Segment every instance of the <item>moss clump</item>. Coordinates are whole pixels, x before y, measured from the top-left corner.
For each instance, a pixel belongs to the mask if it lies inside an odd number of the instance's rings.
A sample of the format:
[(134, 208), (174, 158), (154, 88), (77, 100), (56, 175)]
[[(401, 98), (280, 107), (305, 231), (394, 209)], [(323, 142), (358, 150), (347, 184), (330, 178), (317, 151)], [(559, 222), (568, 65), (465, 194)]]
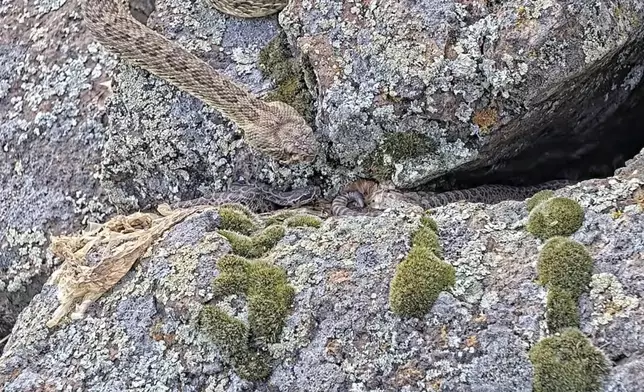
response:
[(427, 212), (420, 218), (420, 223), (422, 227), (426, 227), (430, 229), (436, 233), (438, 233), (438, 226), (435, 220), (430, 216), (428, 212)]
[(266, 353), (253, 348), (250, 343), (250, 335), (248, 327), (242, 322), (232, 317), (222, 310), (214, 306), (206, 305), (199, 314), (199, 326), (201, 330), (208, 334), (213, 341), (218, 347), (223, 357), (227, 359), (240, 377), (251, 381), (262, 380), (270, 374), (270, 356)]
[(577, 328), (564, 329), (559, 336), (554, 336), (542, 339), (529, 351), (529, 357), (534, 369), (534, 375), (533, 388), (535, 392), (591, 392), (600, 390), (603, 377), (608, 373), (608, 362), (604, 356)]
[(219, 234), (225, 237), (230, 243), (234, 254), (244, 257), (253, 258), (258, 258), (264, 255), (278, 243), (285, 233), (284, 227), (280, 225), (271, 225), (262, 230), (261, 232), (251, 237), (227, 230), (218, 230)]
[(412, 234), (412, 247), (422, 247), (430, 249), (438, 258), (442, 258), (443, 254), (438, 235), (437, 236), (436, 232), (429, 227), (422, 226)]
[(375, 179), (384, 180), (389, 178), (394, 171), (394, 165), (400, 161), (425, 155), (435, 150), (436, 146), (435, 142), (427, 136), (415, 133), (405, 132), (396, 132), (386, 136), (381, 147), (370, 155), (365, 161), (365, 167)]
[(575, 299), (582, 293), (586, 291), (591, 280), (593, 265), (593, 261), (591, 256), (583, 245), (565, 237), (553, 237), (547, 241), (542, 250), (538, 260), (537, 268), (538, 276), (540, 283), (549, 289), (556, 288), (568, 291)]
[(526, 205), (528, 212), (532, 211), (536, 206), (549, 199), (554, 197), (555, 195), (554, 191), (550, 190), (543, 190), (538, 192), (531, 197), (526, 201)]
[(213, 282), (214, 293), (216, 298), (233, 294), (245, 295), (248, 301), (249, 311), (248, 319), (251, 333), (257, 339), (267, 342), (276, 342), (283, 327), (283, 322), (292, 303), (295, 290), (288, 283), (287, 276), (283, 269), (263, 260), (253, 261), (234, 255), (226, 255), (220, 259), (217, 265), (220, 273)]
[(304, 75), (301, 68), (295, 59), (291, 55), (285, 33), (281, 32), (278, 36), (273, 39), (265, 48), (260, 51), (259, 58), (259, 65), (264, 74), (272, 78), (277, 88), (266, 96), (267, 101), (279, 101), (284, 102), (290, 105), (296, 110), (309, 122), (314, 121), (313, 100), (304, 80)]
[(273, 214), (267, 218), (265, 220), (266, 225), (282, 224), (283, 223), (289, 218), (295, 215), (295, 211), (291, 211), (287, 210), (285, 211), (281, 211)]
[(577, 303), (578, 303), (578, 299), (568, 291), (557, 287), (553, 287), (548, 291), (547, 302), (547, 310), (546, 317), (548, 328), (551, 332), (555, 332), (565, 328), (574, 327), (578, 327), (580, 321)]
[(582, 207), (575, 201), (567, 198), (559, 197), (554, 197), (546, 200), (536, 206), (530, 213), (528, 223), (526, 228), (532, 234), (541, 239), (546, 239), (555, 236), (563, 236), (570, 235), (577, 231), (582, 225), (584, 218), (584, 212)]
[(440, 260), (428, 247), (414, 246), (404, 260), (397, 266), (396, 271), (391, 283), (389, 296), (390, 306), (393, 312), (400, 315), (421, 318), (428, 312), (440, 293), (455, 283), (455, 269), (450, 265)]
[(233, 207), (227, 206), (225, 207), (219, 207), (218, 213), (221, 220), (220, 228), (224, 230), (232, 231), (246, 235), (249, 235), (258, 229), (252, 219), (243, 211)]
[(247, 291), (249, 279), (249, 264), (246, 258), (234, 255), (225, 255), (217, 262), (217, 267), (221, 273), (217, 276), (213, 282), (213, 293), (216, 299), (227, 295), (243, 293)]
[(318, 228), (322, 225), (322, 220), (318, 217), (312, 215), (306, 214), (299, 214), (289, 218), (285, 220), (286, 225), (290, 227), (311, 227)]
[(293, 287), (289, 285), (285, 271), (281, 268), (263, 260), (250, 260), (234, 255), (225, 255), (217, 264), (220, 274), (213, 280), (213, 288), (216, 299), (227, 295), (236, 294), (245, 296), (248, 303), (248, 325), (230, 316), (222, 310), (212, 306), (205, 306), (200, 315), (199, 325), (204, 332), (208, 333), (241, 378), (249, 380), (260, 380), (270, 375), (270, 356), (261, 348), (264, 344), (277, 342), (281, 333), (295, 294)]

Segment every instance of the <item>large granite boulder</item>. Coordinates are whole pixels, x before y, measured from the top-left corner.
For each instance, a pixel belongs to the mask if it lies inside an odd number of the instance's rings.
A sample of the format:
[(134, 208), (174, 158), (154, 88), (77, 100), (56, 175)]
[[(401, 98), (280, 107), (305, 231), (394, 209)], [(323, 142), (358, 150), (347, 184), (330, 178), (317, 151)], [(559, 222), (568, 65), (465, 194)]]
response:
[[(506, 201), (493, 206), (461, 202), (434, 209), (432, 215), (438, 226), (439, 257), (455, 271), (454, 284), (441, 291), (420, 317), (408, 317), (392, 312), (389, 298), (392, 278), (414, 245), (413, 234), (422, 222), (422, 209), (412, 205), (390, 209), (381, 216), (328, 218), (318, 227), (287, 227), (282, 238), (265, 254), (259, 280), (239, 280), (239, 265), (230, 255), (249, 253), (236, 236), (219, 229), (231, 226), (229, 213), (210, 211), (194, 214), (168, 230), (114, 287), (95, 302), (80, 319), (64, 319), (50, 329), (46, 325), (58, 304), (55, 285), (46, 285), (21, 314), (0, 360), (0, 384), (6, 392), (72, 388), (89, 391), (157, 390), (178, 391), (371, 391), (530, 391), (544, 363), (532, 363), (534, 347), (552, 333), (547, 316), (546, 289), (537, 280), (537, 263), (545, 243), (527, 231), (528, 212), (526, 202)], [(579, 300), (579, 330), (593, 342), (590, 348), (610, 363), (601, 391), (621, 392), (641, 390), (644, 346), (644, 263), (643, 167), (631, 167), (632, 172), (612, 178), (586, 181), (557, 191), (556, 195), (576, 200), (584, 210), (583, 223), (569, 238), (585, 248), (592, 260), (592, 272)], [(270, 366), (245, 363), (231, 354), (238, 343), (248, 341), (244, 324), (262, 326), (261, 320), (285, 324), (273, 340), (257, 342)], [(227, 295), (230, 282), (247, 287), (255, 282), (280, 286), (287, 282), (290, 290)], [(256, 318), (266, 309), (273, 309), (278, 293), (292, 293), (292, 301), (283, 317)], [(580, 367), (560, 382), (568, 385), (596, 375), (589, 371), (578, 381)], [(591, 344), (573, 340), (575, 350)], [(228, 316), (213, 312), (213, 305)]]

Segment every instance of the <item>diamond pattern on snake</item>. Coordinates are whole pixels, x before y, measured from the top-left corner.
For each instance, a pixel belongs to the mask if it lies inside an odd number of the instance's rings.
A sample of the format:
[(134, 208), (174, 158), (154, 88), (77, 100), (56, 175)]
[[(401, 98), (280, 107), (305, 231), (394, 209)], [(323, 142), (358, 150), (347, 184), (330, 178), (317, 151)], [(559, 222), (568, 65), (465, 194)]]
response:
[[(250, 146), (283, 163), (313, 162), (319, 146), (311, 128), (294, 108), (283, 102), (265, 102), (218, 72), (202, 60), (178, 44), (169, 40), (146, 26), (133, 17), (128, 8), (128, 0), (81, 0), (84, 19), (86, 26), (101, 44), (133, 65), (142, 68), (213, 107), (244, 131), (244, 138)], [(233, 16), (248, 18), (262, 17), (278, 12), (286, 6), (288, 0), (210, 0), (210, 4), (216, 9)]]
[(344, 188), (332, 202), (332, 214), (336, 216), (378, 216), (382, 211), (372, 209), (364, 211), (349, 209), (349, 205), (352, 201), (361, 209), (368, 204), (388, 204), (387, 198), (394, 200), (403, 200), (409, 203), (418, 205), (425, 209), (443, 206), (454, 202), (463, 201), (478, 203), (495, 204), (505, 200), (524, 200), (541, 190), (550, 189), (554, 190), (572, 184), (571, 180), (554, 180), (531, 186), (513, 186), (492, 184), (461, 190), (449, 191), (437, 194), (429, 192), (400, 192), (382, 187), (374, 181), (362, 179), (351, 183)]
[(306, 187), (300, 188), (290, 191), (279, 191), (266, 187), (258, 185), (234, 185), (227, 191), (214, 193), (209, 196), (175, 203), (170, 206), (174, 209), (179, 208), (189, 208), (202, 205), (207, 205), (216, 206), (233, 203), (242, 204), (254, 212), (259, 213), (263, 213), (273, 211), (282, 208), (295, 208), (307, 205), (315, 201), (320, 196), (320, 190), (316, 187)]

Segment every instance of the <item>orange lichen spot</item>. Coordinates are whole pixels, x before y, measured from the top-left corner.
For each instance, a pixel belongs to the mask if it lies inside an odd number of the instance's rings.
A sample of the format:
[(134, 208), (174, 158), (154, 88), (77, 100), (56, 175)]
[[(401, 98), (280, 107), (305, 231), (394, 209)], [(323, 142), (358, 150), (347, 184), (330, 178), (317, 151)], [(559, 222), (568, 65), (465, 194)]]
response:
[(497, 123), (498, 119), (498, 111), (494, 108), (489, 107), (484, 109), (476, 111), (472, 118), (472, 122), (478, 126), (482, 132), (487, 132), (493, 126)]

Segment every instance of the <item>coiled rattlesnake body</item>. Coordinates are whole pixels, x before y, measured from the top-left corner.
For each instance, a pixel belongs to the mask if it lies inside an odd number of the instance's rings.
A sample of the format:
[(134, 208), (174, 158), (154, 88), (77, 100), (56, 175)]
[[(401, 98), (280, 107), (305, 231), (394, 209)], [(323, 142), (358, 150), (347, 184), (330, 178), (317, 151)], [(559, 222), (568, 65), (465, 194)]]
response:
[[(312, 130), (303, 118), (294, 108), (283, 102), (264, 102), (216, 71), (206, 63), (179, 45), (165, 38), (134, 18), (128, 10), (128, 0), (81, 0), (85, 24), (100, 43), (132, 64), (142, 68), (201, 100), (219, 111), (243, 130), (246, 141), (251, 146), (284, 163), (310, 162), (315, 158), (318, 146)], [(210, 0), (213, 6), (221, 11), (244, 17), (258, 17), (277, 12), (285, 6), (288, 1), (268, 1)]]
[[(311, 162), (317, 154), (318, 145), (312, 130), (297, 111), (283, 102), (264, 102), (216, 71), (206, 63), (179, 45), (165, 38), (134, 18), (128, 8), (128, 0), (81, 0), (85, 24), (100, 43), (134, 65), (142, 68), (214, 107), (243, 130), (248, 144), (284, 163)], [(566, 185), (559, 180), (535, 186), (515, 187), (500, 185), (486, 185), (470, 189), (447, 192), (438, 194), (389, 192), (389, 196), (402, 198), (427, 208), (438, 206), (461, 200), (476, 202), (493, 203), (508, 199), (521, 200), (540, 190)], [(233, 191), (175, 204), (176, 208), (203, 204), (219, 204), (231, 202), (240, 202), (258, 211), (269, 211), (278, 207), (287, 207), (309, 203), (317, 198), (317, 193), (312, 194), (307, 189), (288, 195), (257, 188), (242, 187)], [(331, 210), (334, 215), (376, 215), (378, 211), (356, 212), (346, 206), (353, 201), (361, 208), (384, 195), (382, 189), (372, 181), (359, 181), (350, 185), (334, 199)], [(215, 9), (230, 15), (243, 18), (263, 17), (281, 11), (287, 4), (289, 0), (207, 0)]]
[(569, 185), (573, 181), (565, 180), (555, 180), (529, 186), (512, 186), (492, 184), (461, 190), (456, 190), (435, 194), (428, 192), (400, 192), (380, 187), (376, 182), (368, 180), (359, 180), (349, 184), (332, 202), (332, 214), (338, 216), (347, 216), (364, 215), (371, 216), (378, 215), (379, 211), (356, 211), (349, 208), (349, 203), (354, 202), (359, 208), (363, 208), (366, 204), (381, 204), (387, 198), (402, 200), (418, 205), (426, 209), (442, 206), (451, 203), (461, 201), (495, 204), (505, 200), (524, 200), (541, 190), (556, 189)]

